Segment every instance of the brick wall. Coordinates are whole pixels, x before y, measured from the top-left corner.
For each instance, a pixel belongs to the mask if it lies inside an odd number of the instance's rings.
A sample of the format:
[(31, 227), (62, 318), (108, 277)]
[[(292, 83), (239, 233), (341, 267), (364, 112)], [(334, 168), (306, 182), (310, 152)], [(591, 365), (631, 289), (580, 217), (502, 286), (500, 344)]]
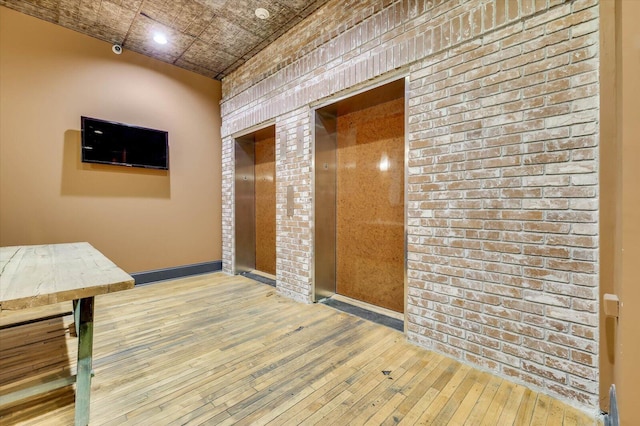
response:
[[(278, 143), (277, 166), (277, 275), (279, 292), (301, 301), (312, 301), (312, 230), (311, 105), (392, 76), (409, 76), (407, 146), (409, 158), (407, 190), (408, 232), (408, 276), (407, 339), (595, 410), (598, 399), (598, 210), (598, 6), (596, 0), (562, 0), (334, 1), (330, 2), (223, 81), (223, 258), (225, 271), (233, 272), (233, 140), (228, 136), (269, 120), (275, 120)], [(296, 191), (295, 216), (286, 215), (286, 192), (289, 185)], [(279, 148), (284, 140), (288, 146), (285, 158)], [(302, 150), (296, 147), (302, 137)]]
[(234, 187), (235, 171), (235, 158), (234, 139), (228, 135), (223, 135), (222, 142), (222, 210), (221, 214), (222, 220), (222, 257), (223, 271), (230, 274), (235, 274), (235, 247), (234, 234), (235, 212), (235, 191)]
[[(312, 189), (311, 162), (310, 111), (308, 107), (302, 107), (281, 115), (275, 123), (280, 144), (286, 143), (286, 156), (281, 150), (278, 154), (276, 170), (276, 223), (277, 287), (279, 292), (298, 301), (312, 302), (312, 226), (311, 222), (312, 212), (312, 204), (311, 193)], [(290, 185), (294, 190), (294, 209), (293, 216), (288, 216), (286, 207), (287, 189)]]

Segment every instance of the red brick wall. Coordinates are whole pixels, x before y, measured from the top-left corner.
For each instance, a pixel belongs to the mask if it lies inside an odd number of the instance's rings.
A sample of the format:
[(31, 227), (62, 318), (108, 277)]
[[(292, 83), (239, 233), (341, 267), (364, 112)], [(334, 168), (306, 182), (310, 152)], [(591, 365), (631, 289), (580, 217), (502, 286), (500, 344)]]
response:
[[(409, 76), (408, 101), (408, 272), (407, 339), (593, 409), (597, 408), (598, 378), (598, 95), (598, 9), (596, 0), (337, 1), (333, 0), (223, 81), (223, 208), (223, 254), (226, 270), (232, 273), (233, 173), (232, 134), (275, 119), (278, 143), (277, 164), (277, 271), (279, 292), (309, 303), (312, 295), (312, 231), (311, 106), (393, 76)], [(291, 184), (297, 193), (295, 216), (286, 216), (286, 188)], [(287, 156), (282, 157), (281, 144), (287, 144)]]

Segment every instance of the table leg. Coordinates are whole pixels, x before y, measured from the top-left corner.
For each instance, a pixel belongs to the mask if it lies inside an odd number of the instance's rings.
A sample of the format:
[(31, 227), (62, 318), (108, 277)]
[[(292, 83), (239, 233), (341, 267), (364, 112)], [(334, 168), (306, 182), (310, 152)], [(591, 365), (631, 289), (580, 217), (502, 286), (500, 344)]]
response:
[(75, 426), (87, 426), (89, 422), (90, 412), (90, 398), (91, 382), (92, 360), (93, 336), (94, 297), (88, 297), (79, 300), (76, 307), (79, 312), (77, 325), (78, 331), (78, 349), (75, 406)]
[(79, 334), (79, 325), (80, 321), (79, 314), (80, 310), (79, 309), (79, 299), (74, 299), (72, 302), (72, 308), (74, 320), (75, 334), (76, 338)]

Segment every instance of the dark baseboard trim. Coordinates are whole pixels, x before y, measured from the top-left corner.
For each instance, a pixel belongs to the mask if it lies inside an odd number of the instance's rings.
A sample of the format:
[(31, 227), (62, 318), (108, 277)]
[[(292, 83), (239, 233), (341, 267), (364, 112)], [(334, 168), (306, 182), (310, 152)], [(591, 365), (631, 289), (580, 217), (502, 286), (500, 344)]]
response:
[(181, 266), (149, 271), (145, 271), (131, 274), (135, 281), (136, 286), (185, 277), (195, 275), (217, 272), (222, 270), (222, 261), (221, 260)]
[(403, 332), (404, 330), (404, 321), (394, 318), (356, 306), (340, 301), (329, 298), (319, 302), (339, 310), (359, 317), (391, 328)]
[(243, 276), (262, 283), (265, 284), (269, 285), (273, 287), (276, 287), (276, 281), (272, 279), (256, 274), (249, 272), (243, 272), (243, 273), (238, 274)]

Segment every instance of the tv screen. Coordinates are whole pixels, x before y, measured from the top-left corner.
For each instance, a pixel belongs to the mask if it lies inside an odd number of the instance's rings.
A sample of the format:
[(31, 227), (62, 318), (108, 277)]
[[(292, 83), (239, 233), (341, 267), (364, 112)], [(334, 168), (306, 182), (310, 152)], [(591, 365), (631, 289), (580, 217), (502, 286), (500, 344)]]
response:
[(82, 116), (81, 120), (82, 138), (82, 162), (95, 163), (168, 170), (169, 166), (168, 145), (168, 132), (91, 118)]

